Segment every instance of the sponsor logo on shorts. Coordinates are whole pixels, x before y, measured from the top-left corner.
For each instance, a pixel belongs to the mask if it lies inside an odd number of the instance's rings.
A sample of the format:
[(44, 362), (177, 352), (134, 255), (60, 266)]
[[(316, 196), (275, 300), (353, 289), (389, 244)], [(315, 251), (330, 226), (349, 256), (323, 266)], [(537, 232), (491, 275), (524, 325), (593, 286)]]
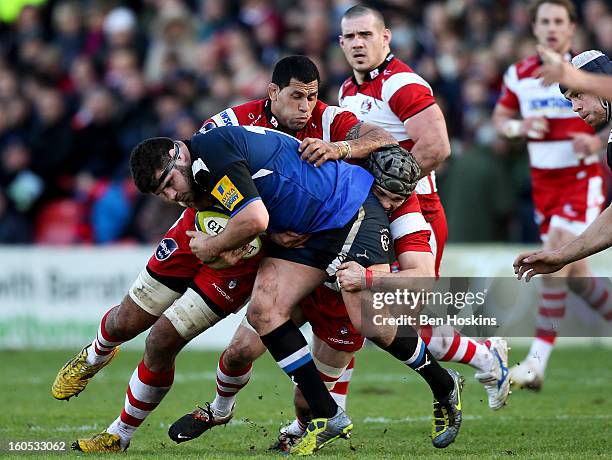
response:
[(212, 285), (217, 291), (220, 294), (228, 301), (233, 303), (233, 299), (222, 289), (215, 283), (213, 281)]
[(155, 257), (158, 261), (162, 261), (168, 259), (174, 251), (178, 250), (178, 245), (174, 239), (170, 238), (163, 238), (159, 244), (155, 252)]
[(233, 211), (236, 205), (243, 200), (243, 196), (229, 178), (226, 174), (213, 188), (212, 195), (219, 200), (222, 205), (230, 211)]
[(232, 279), (228, 284), (228, 288), (230, 289), (234, 289), (237, 285), (238, 284), (238, 280), (236, 279)]
[(341, 339), (334, 337), (328, 337), (327, 339), (332, 342), (335, 343), (346, 345), (354, 345), (354, 341)]
[(346, 326), (342, 326), (344, 327), (341, 327), (340, 332), (341, 335), (347, 335), (349, 332), (347, 327)]

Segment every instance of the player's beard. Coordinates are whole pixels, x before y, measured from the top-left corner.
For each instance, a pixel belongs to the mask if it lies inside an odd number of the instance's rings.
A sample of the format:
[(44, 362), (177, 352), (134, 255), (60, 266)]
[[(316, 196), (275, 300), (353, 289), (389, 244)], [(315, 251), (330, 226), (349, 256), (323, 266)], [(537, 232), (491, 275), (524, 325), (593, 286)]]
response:
[(177, 164), (176, 168), (185, 179), (189, 187), (189, 192), (181, 195), (180, 199), (180, 203), (187, 207), (194, 207), (195, 204), (201, 201), (206, 194), (198, 184), (196, 183), (192, 173), (192, 170), (190, 166), (178, 166)]

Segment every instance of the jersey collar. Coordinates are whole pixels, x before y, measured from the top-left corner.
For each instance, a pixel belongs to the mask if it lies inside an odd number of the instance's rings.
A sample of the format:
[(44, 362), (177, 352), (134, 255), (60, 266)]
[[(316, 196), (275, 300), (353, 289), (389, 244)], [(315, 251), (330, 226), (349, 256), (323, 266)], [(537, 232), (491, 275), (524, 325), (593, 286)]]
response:
[[(364, 77), (364, 81), (372, 81), (380, 75), (386, 68), (394, 57), (393, 53), (389, 53), (383, 62), (377, 67), (368, 72)], [(358, 85), (358, 83), (353, 75), (353, 82)]]
[(279, 122), (271, 110), (271, 99), (266, 99), (264, 106), (264, 113), (267, 120), (276, 130), (295, 136), (296, 131), (294, 131), (280, 124)]

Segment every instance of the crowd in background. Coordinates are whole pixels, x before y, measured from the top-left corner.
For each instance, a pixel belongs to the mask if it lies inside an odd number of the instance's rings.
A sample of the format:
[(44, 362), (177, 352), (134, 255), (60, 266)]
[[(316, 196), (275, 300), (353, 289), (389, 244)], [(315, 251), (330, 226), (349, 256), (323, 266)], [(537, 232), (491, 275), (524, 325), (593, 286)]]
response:
[[(321, 100), (336, 105), (338, 87), (351, 72), (337, 43), (341, 13), (357, 2), (342, 0), (136, 0), (124, 2), (105, 0), (59, 1), (31, 0), (2, 0), (0, 8), (0, 244), (41, 242), (48, 244), (156, 242), (181, 211), (154, 197), (140, 195), (131, 183), (128, 165), (129, 152), (142, 139), (156, 135), (180, 139), (191, 137), (205, 119), (228, 106), (265, 96), (273, 65), (287, 54), (306, 54), (316, 62), (322, 75)], [(368, 3), (381, 9), (393, 34), (392, 51), (428, 81), (445, 114), (452, 146), (452, 158), (437, 171), (439, 189), (449, 220), (449, 241), (535, 241), (537, 236), (531, 203), (528, 164), (524, 143), (499, 140), (491, 122), (492, 110), (500, 91), (503, 73), (512, 62), (535, 52), (526, 2), (505, 0), (448, 0), (442, 1), (390, 0)], [(573, 51), (596, 48), (612, 55), (612, 11), (605, 0), (576, 1), (580, 17)]]

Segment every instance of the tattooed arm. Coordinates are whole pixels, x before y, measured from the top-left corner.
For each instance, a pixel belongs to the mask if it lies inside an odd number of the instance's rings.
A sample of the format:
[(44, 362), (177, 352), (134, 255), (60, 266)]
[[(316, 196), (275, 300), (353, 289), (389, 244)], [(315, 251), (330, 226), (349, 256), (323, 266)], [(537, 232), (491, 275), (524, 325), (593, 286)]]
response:
[(383, 129), (371, 124), (358, 122), (348, 131), (346, 136), (345, 141), (333, 142), (327, 142), (320, 139), (312, 138), (305, 138), (300, 145), (298, 150), (301, 154), (302, 159), (312, 163), (318, 167), (326, 161), (347, 159), (350, 158), (365, 158), (372, 152), (386, 145), (392, 144), (396, 146), (397, 142), (393, 136)]
[(349, 144), (351, 148), (351, 154), (352, 158), (366, 158), (374, 151), (386, 145), (398, 143), (392, 135), (385, 130), (372, 124), (360, 122), (353, 126), (347, 133), (346, 140)]

